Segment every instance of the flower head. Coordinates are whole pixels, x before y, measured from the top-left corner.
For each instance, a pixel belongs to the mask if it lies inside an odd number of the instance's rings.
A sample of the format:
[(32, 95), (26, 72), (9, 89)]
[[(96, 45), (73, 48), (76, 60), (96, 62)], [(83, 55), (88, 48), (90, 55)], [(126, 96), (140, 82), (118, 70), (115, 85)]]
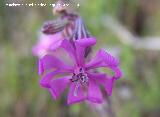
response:
[[(101, 93), (100, 89), (100, 85), (102, 85), (109, 96), (112, 92), (112, 88), (115, 80), (119, 79), (121, 76), (121, 72), (119, 68), (119, 64), (118, 60), (102, 49), (100, 49), (97, 53), (94, 58), (93, 58), (88, 62), (86, 62), (85, 55), (85, 49), (96, 44), (96, 39), (92, 38), (85, 38), (83, 39), (76, 40), (71, 42), (71, 41), (65, 39), (60, 43), (59, 47), (64, 49), (67, 55), (68, 54), (69, 55), (71, 60), (72, 60), (72, 64), (71, 65), (65, 62), (63, 58), (59, 58), (53, 54), (51, 53), (47, 54), (41, 58), (40, 59), (40, 69), (43, 70), (44, 75), (40, 81), (41, 86), (47, 88), (51, 93), (53, 98), (56, 99), (62, 94), (65, 89), (69, 86), (68, 101), (67, 99), (68, 104), (79, 102), (84, 100), (88, 100), (92, 102), (98, 103), (102, 103), (103, 99), (102, 93)], [(102, 67), (111, 69), (114, 73), (114, 75), (112, 76), (102, 73), (97, 72), (96, 69)]]

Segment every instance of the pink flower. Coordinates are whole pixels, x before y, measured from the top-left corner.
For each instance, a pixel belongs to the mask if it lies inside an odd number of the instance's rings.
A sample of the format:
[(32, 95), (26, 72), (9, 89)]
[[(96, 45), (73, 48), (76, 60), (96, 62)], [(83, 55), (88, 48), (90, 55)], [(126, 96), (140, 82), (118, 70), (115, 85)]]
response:
[(50, 35), (42, 34), (41, 34), (38, 42), (33, 48), (33, 55), (40, 57), (38, 58), (42, 57), (52, 50), (53, 50), (57, 49), (60, 45), (61, 42), (63, 38), (61, 33), (60, 32), (58, 33)]
[[(72, 59), (72, 65), (70, 65), (65, 62), (64, 62), (63, 58), (59, 58), (55, 56), (52, 54), (47, 54), (40, 59), (41, 65), (39, 66), (41, 70), (45, 73), (40, 81), (41, 86), (48, 89), (51, 93), (53, 98), (56, 99), (60, 97), (60, 96), (68, 86), (70, 87), (68, 95), (68, 101), (67, 99), (68, 104), (71, 104), (79, 102), (86, 100), (96, 103), (102, 103), (103, 99), (103, 97), (99, 86), (102, 85), (109, 96), (110, 95), (112, 94), (112, 88), (115, 80), (119, 79), (122, 75), (120, 70), (119, 68), (119, 64), (118, 60), (102, 49), (100, 49), (97, 53), (94, 58), (88, 62), (87, 63), (84, 56), (85, 54), (85, 49), (95, 44), (96, 44), (96, 39), (92, 38), (86, 38), (84, 39), (80, 39), (73, 42), (64, 39), (61, 43), (59, 47), (63, 48), (66, 52), (65, 56), (66, 55), (69, 54), (71, 61)], [(97, 72), (96, 69), (102, 67), (111, 69), (114, 73), (114, 75), (112, 76), (102, 73)]]

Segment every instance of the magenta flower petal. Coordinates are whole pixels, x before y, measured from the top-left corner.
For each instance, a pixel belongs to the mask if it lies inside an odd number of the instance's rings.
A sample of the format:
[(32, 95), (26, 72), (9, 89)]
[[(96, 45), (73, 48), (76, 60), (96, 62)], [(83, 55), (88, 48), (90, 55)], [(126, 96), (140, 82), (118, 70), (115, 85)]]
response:
[(119, 62), (118, 60), (108, 53), (106, 52), (102, 49), (100, 49), (97, 53), (95, 57), (90, 62), (85, 65), (86, 69), (89, 69), (87, 70), (101, 67), (104, 67), (109, 68), (115, 72), (115, 75), (113, 77), (116, 79), (120, 78), (122, 74), (119, 68), (118, 69)]
[(118, 60), (108, 53), (106, 52), (102, 49), (100, 49), (97, 53), (95, 57), (88, 63), (86, 65), (87, 68), (90, 69), (101, 67), (117, 67), (119, 64)]
[(85, 63), (84, 56), (85, 52), (84, 54), (85, 48), (84, 47), (76, 45), (76, 49), (77, 57), (77, 66), (84, 66), (84, 61)]
[(75, 51), (72, 44), (71, 44), (69, 40), (64, 39), (61, 44), (62, 49), (63, 48), (69, 53), (73, 56), (75, 57), (76, 56)]
[(79, 46), (86, 47), (91, 46), (96, 44), (96, 39), (94, 38), (83, 38), (85, 39), (80, 39), (75, 41), (75, 43), (79, 45)]
[(58, 70), (56, 70), (51, 72), (50, 72), (46, 74), (41, 78), (40, 83), (42, 87), (46, 88), (50, 88), (50, 83), (55, 76), (61, 74), (62, 74), (66, 73)]
[(38, 74), (41, 75), (44, 73), (44, 69), (42, 64), (40, 60), (38, 60)]
[(114, 79), (112, 78), (104, 77), (106, 78), (96, 79), (96, 81), (100, 84), (98, 85), (102, 85), (109, 96), (113, 94), (112, 93), (114, 83)]
[(105, 82), (101, 82), (105, 89), (108, 94), (108, 95), (112, 95), (112, 91), (114, 83), (114, 79), (110, 78), (107, 78), (103, 81)]
[(109, 96), (110, 95), (112, 94), (112, 90), (114, 83), (114, 78), (112, 78), (103, 73), (88, 73), (89, 77), (93, 79), (91, 80), (95, 80), (95, 83), (96, 81), (98, 85), (102, 85), (105, 89), (105, 90)]
[(119, 65), (119, 63), (118, 59), (117, 59), (110, 54), (105, 51), (104, 49), (100, 49), (100, 53), (102, 57), (104, 62), (105, 62), (106, 66), (110, 66), (115, 67)]
[(78, 65), (83, 66), (85, 62), (84, 57), (86, 47), (89, 47), (95, 44), (96, 44), (96, 39), (92, 38), (85, 38), (83, 39), (77, 40), (75, 41), (76, 51), (78, 61)]
[(70, 56), (73, 61), (76, 62), (76, 54), (72, 44), (71, 44), (69, 40), (64, 39), (61, 44), (60, 46), (66, 50)]
[(70, 76), (63, 76), (65, 77), (57, 78), (53, 79), (50, 84), (50, 88), (51, 86), (50, 91), (51, 93), (53, 98), (56, 99), (61, 95), (66, 88), (70, 80), (68, 80), (72, 77)]
[(91, 80), (101, 80), (102, 78), (106, 78), (106, 74), (105, 73), (93, 72), (87, 72), (88, 76), (91, 78), (93, 79)]
[(102, 94), (99, 87), (95, 81), (95, 80), (90, 79), (89, 83), (88, 96), (88, 100), (95, 103), (102, 103), (103, 98), (102, 95)]
[(115, 76), (114, 74), (113, 79), (117, 80), (118, 79), (122, 76), (122, 72), (119, 67), (114, 67), (111, 69), (115, 72)]
[(57, 69), (61, 69), (62, 70), (63, 68), (64, 71), (68, 71), (74, 68), (72, 68), (72, 67), (66, 64), (59, 59), (54, 56), (47, 54), (49, 55), (46, 55), (40, 59), (41, 66), (39, 67), (43, 68), (44, 71)]
[[(67, 103), (70, 104), (77, 103), (82, 101), (86, 99), (86, 95), (85, 97), (83, 90), (81, 86), (80, 85), (77, 90), (76, 88), (78, 88), (75, 86), (78, 86), (74, 83), (71, 83), (69, 92), (68, 97)], [(76, 95), (75, 96), (75, 92), (77, 93)], [(76, 90), (78, 91), (77, 92), (76, 91)]]

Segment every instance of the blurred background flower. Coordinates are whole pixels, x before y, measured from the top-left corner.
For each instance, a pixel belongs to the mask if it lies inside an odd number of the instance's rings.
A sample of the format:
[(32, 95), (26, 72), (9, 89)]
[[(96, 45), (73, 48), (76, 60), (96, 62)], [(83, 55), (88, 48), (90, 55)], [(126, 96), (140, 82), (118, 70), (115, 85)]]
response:
[[(97, 37), (99, 43), (93, 51), (96, 51), (98, 48), (103, 47), (111, 53), (120, 58), (122, 68), (124, 73), (123, 78), (117, 81), (113, 91), (112, 97), (106, 97), (106, 101), (103, 105), (99, 105), (94, 108), (90, 108), (90, 106), (83, 103), (81, 104), (70, 106), (64, 105), (64, 101), (61, 100), (57, 101), (53, 101), (49, 93), (44, 90), (39, 86), (36, 63), (38, 58), (32, 56), (32, 47), (37, 41), (39, 31), (44, 21), (57, 18), (51, 13), (52, 7), (46, 7), (35, 6), (31, 7), (24, 6), (16, 7), (11, 7), (5, 6), (5, 2), (12, 3), (37, 3), (37, 0), (8, 0), (4, 1), (0, 0), (0, 5), (0, 79), (0, 116), (3, 117), (75, 117), (100, 117), (98, 116), (107, 117), (160, 117), (160, 95), (159, 91), (160, 87), (160, 24), (160, 1), (158, 0), (95, 0), (76, 0), (81, 6), (75, 8), (84, 19), (88, 28), (93, 35)], [(41, 0), (42, 3), (53, 3), (56, 1), (50, 0)]]

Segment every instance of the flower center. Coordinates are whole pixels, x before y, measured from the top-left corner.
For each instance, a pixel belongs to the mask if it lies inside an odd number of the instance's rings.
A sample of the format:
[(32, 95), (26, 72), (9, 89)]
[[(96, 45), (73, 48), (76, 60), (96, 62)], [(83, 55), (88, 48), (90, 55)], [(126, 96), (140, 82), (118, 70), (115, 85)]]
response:
[(89, 81), (88, 77), (83, 68), (79, 68), (78, 70), (76, 69), (74, 74), (73, 72), (73, 75), (71, 79), (71, 83), (72, 82), (76, 83), (76, 86), (74, 92), (74, 96), (77, 96), (78, 90), (80, 85), (84, 87), (88, 85), (88, 79)]

